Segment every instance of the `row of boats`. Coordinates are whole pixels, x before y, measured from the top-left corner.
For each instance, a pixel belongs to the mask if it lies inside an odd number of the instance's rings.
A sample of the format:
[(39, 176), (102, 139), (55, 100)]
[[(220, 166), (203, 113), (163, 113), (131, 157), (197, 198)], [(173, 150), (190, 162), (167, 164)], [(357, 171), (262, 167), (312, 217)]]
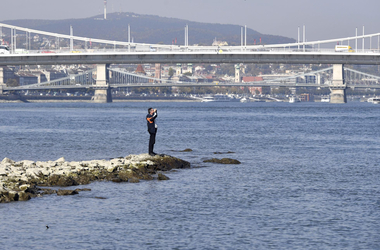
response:
[[(229, 95), (218, 94), (214, 95), (209, 95), (201, 97), (192, 97), (199, 100), (202, 102), (240, 102), (244, 103), (249, 102), (287, 102), (287, 100), (284, 100), (271, 97), (241, 97), (234, 95)], [(300, 102), (300, 100), (296, 95), (292, 95), (290, 96), (289, 97), (289, 103), (295, 103)], [(372, 97), (367, 100), (369, 103), (378, 104), (380, 103), (380, 97)], [(325, 102), (329, 103), (331, 99), (327, 96), (328, 97), (323, 97), (321, 98), (321, 102)]]
[(240, 102), (244, 103), (249, 102), (269, 102), (267, 101), (276, 102), (282, 102), (283, 100), (270, 97), (256, 97), (258, 98), (252, 97), (241, 97), (233, 95), (229, 95), (218, 94), (214, 95), (210, 95), (202, 97), (198, 97), (195, 99), (199, 99), (202, 102)]
[(375, 104), (380, 104), (380, 97), (372, 97), (371, 99), (370, 97), (367, 101), (367, 102)]

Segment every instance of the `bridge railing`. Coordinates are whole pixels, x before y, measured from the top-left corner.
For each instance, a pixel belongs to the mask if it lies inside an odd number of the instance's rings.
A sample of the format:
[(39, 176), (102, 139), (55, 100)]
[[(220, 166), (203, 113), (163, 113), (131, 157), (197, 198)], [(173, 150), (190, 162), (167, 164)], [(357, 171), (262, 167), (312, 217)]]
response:
[[(339, 54), (343, 53), (352, 54), (358, 53), (363, 54), (379, 54), (380, 51), (375, 49), (355, 52), (338, 52), (333, 49), (317, 49), (309, 48), (304, 51), (300, 49), (292, 48), (269, 48), (265, 49), (261, 48), (246, 48), (242, 49), (225, 47), (221, 48), (217, 48), (213, 47), (209, 48), (189, 47), (186, 48), (182, 47), (175, 47), (173, 48), (162, 48), (152, 49), (142, 48), (138, 48), (131, 50), (126, 49), (128, 48), (106, 49), (78, 49), (71, 51), (67, 49), (53, 50), (55, 49), (35, 50), (29, 50), (15, 51), (13, 54), (16, 55), (28, 55), (55, 54), (79, 54), (83, 53), (87, 54), (91, 53), (104, 54), (121, 53), (125, 54), (148, 53), (168, 53), (166, 54), (175, 53), (184, 53), (188, 54), (195, 53), (193, 54), (202, 53), (216, 53), (214, 54), (229, 53), (237, 54), (241, 53), (243, 54), (268, 53), (313, 53), (334, 53)], [(1, 54), (0, 56), (4, 57), (11, 56), (12, 54)]]

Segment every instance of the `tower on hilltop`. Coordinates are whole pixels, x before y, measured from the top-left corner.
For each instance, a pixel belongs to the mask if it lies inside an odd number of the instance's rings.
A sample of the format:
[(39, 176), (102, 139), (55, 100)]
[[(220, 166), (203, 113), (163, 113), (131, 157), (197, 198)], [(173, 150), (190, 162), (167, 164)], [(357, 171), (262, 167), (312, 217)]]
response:
[(107, 16), (107, 0), (104, 0), (104, 20), (106, 20)]

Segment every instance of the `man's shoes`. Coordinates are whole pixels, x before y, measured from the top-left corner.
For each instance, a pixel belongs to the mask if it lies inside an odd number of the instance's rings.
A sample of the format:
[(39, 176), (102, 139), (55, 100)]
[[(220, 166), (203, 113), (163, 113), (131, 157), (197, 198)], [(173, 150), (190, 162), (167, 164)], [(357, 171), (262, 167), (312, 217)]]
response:
[(157, 154), (153, 153), (149, 153), (150, 156), (155, 156)]
[(153, 153), (154, 155), (158, 155), (154, 152)]

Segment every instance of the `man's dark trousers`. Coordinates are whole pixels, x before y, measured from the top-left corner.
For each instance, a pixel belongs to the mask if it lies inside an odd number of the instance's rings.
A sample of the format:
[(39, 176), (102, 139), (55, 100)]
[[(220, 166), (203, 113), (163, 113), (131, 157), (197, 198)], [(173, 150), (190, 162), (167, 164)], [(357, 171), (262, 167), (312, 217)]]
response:
[(149, 154), (153, 154), (154, 153), (153, 150), (155, 142), (156, 135), (157, 131), (157, 128), (155, 128), (155, 132), (154, 133), (150, 133), (149, 131), (150, 136), (149, 143)]

